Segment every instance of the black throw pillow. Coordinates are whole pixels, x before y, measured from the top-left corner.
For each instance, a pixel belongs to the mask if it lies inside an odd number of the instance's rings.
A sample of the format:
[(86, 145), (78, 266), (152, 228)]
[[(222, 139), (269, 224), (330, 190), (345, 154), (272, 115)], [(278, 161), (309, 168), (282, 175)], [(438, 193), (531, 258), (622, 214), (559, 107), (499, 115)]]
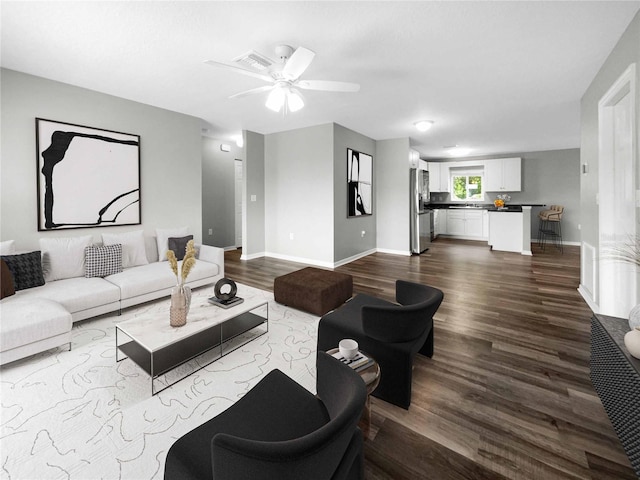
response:
[(178, 261), (182, 260), (186, 253), (186, 247), (188, 242), (193, 239), (193, 235), (189, 235), (184, 237), (168, 237), (168, 249), (173, 251)]
[(28, 253), (12, 255), (5, 255), (1, 257), (6, 263), (10, 272), (13, 277), (15, 291), (31, 288), (44, 285), (45, 281), (43, 276), (41, 254), (40, 250)]

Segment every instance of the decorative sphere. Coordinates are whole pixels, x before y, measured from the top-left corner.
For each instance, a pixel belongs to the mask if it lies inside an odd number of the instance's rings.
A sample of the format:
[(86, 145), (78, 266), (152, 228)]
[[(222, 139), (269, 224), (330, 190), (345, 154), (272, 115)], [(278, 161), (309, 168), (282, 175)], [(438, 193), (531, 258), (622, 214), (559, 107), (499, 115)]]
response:
[(629, 326), (631, 330), (635, 329), (636, 327), (640, 327), (640, 304), (639, 304), (634, 307), (631, 310), (629, 314)]

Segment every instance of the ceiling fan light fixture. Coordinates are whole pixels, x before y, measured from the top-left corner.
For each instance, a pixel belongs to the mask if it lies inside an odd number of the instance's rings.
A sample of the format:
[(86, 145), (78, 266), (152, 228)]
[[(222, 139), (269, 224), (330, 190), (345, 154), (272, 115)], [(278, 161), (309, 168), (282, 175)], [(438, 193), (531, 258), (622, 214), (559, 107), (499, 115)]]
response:
[(433, 125), (435, 121), (425, 120), (421, 120), (423, 121), (419, 121), (414, 124), (417, 130), (421, 132), (425, 132), (429, 130)]
[(266, 101), (265, 106), (271, 110), (277, 113), (281, 110), (285, 102), (286, 98), (286, 93), (283, 88), (279, 87), (275, 87), (269, 94)]
[(287, 107), (289, 111), (294, 112), (298, 111), (304, 107), (304, 100), (301, 94), (297, 90), (293, 89), (289, 89), (286, 96), (287, 100)]

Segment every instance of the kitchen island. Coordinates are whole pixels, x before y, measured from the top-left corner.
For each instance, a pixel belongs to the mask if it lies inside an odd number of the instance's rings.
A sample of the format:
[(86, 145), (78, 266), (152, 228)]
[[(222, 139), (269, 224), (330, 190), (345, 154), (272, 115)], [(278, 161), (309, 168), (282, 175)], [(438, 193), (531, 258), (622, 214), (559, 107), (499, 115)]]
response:
[(503, 208), (497, 208), (493, 207), (488, 209), (489, 217), (489, 237), (488, 244), (492, 250), (522, 253), (522, 255), (532, 255), (531, 248), (531, 206), (508, 206)]
[[(436, 234), (443, 234), (457, 238), (486, 240), (492, 250), (519, 253), (523, 255), (532, 255), (531, 246), (531, 221), (532, 207), (543, 207), (545, 204), (527, 204), (507, 205), (503, 208), (498, 209), (493, 204), (479, 203), (433, 203), (426, 207), (432, 210), (450, 212), (441, 221), (446, 227), (439, 231), (436, 224)], [(466, 217), (476, 211), (483, 212), (484, 219), (479, 226)], [(458, 223), (462, 223), (458, 219), (464, 212), (464, 231), (456, 227)], [(469, 234), (469, 229), (473, 230), (475, 237)], [(476, 226), (475, 231), (470, 227)]]

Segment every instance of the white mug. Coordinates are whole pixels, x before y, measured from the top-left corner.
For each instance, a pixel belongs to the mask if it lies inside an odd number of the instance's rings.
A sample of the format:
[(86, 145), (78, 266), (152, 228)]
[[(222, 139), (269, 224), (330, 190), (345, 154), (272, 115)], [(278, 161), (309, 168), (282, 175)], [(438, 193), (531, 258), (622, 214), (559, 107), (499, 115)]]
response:
[(355, 340), (351, 339), (344, 339), (339, 342), (339, 350), (342, 356), (347, 359), (350, 359), (356, 356), (358, 352), (358, 344)]

